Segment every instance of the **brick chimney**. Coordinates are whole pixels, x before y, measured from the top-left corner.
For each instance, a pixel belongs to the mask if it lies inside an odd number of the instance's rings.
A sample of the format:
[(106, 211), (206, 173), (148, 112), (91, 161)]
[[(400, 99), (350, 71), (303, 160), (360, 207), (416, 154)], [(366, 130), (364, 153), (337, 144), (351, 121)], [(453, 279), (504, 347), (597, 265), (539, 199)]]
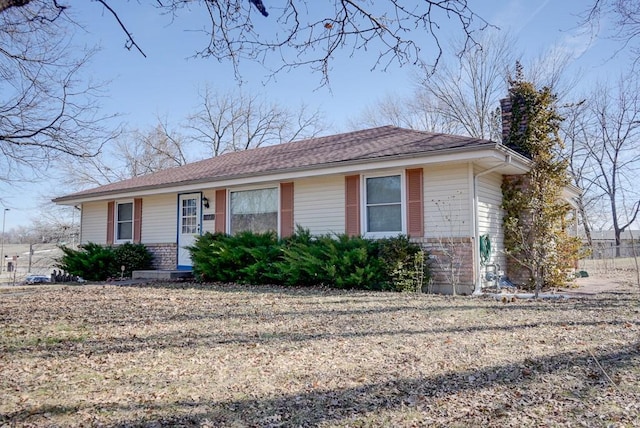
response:
[(502, 144), (507, 145), (508, 140), (511, 126), (512, 106), (510, 97), (500, 99), (501, 114), (502, 126)]
[[(522, 148), (512, 144), (509, 140), (512, 123), (512, 116), (513, 102), (510, 96), (500, 100), (502, 125), (502, 144), (516, 151), (529, 157), (529, 154), (525, 152)], [(525, 132), (527, 125), (527, 118), (523, 116), (520, 122), (518, 131), (521, 133)]]

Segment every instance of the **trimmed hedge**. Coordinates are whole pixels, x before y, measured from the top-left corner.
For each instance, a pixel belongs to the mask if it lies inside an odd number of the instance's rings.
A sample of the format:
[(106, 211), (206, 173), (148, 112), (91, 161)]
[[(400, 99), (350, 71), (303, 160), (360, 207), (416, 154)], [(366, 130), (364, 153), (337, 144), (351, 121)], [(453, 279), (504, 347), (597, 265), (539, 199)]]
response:
[(339, 235), (312, 236), (308, 230), (298, 228), (293, 236), (279, 240), (274, 233), (255, 234), (250, 232), (243, 232), (233, 236), (207, 233), (198, 238), (190, 250), (194, 274), (198, 280), (208, 282), (232, 282), (250, 284), (278, 284), (292, 286), (327, 286), (339, 288), (378, 290), (419, 291), (429, 278), (429, 270), (425, 263), (425, 252), (417, 245), (412, 243), (404, 236), (375, 240)]

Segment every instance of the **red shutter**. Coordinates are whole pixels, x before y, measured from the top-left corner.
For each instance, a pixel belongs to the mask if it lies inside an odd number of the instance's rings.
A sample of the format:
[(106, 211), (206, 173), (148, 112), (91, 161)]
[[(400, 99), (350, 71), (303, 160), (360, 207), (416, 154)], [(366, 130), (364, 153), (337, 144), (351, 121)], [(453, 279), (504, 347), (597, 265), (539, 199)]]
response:
[(224, 233), (226, 232), (226, 189), (221, 189), (215, 191), (215, 232)]
[(114, 227), (115, 205), (115, 201), (110, 201), (107, 205), (107, 220), (106, 243), (108, 245), (113, 245), (114, 241), (114, 231), (115, 233)]
[(423, 237), (424, 233), (424, 229), (423, 180), (423, 168), (419, 168), (415, 169), (406, 169), (407, 201), (407, 235), (415, 237)]
[(133, 243), (140, 243), (141, 241), (142, 212), (142, 198), (134, 198), (133, 213)]
[(357, 236), (361, 234), (360, 219), (360, 175), (354, 175), (352, 176), (345, 176), (345, 233), (350, 236)]
[(280, 183), (280, 237), (287, 237), (293, 235), (294, 231), (294, 215), (293, 211), (294, 197), (294, 182)]

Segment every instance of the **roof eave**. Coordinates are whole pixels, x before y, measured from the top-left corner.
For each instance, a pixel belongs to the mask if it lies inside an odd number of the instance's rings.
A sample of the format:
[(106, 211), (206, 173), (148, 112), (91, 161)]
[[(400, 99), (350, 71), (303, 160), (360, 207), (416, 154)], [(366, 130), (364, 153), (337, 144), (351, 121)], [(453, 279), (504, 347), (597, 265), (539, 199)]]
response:
[(131, 193), (146, 192), (162, 189), (171, 189), (207, 183), (223, 183), (235, 180), (240, 180), (248, 178), (271, 177), (279, 175), (320, 170), (332, 169), (370, 164), (378, 164), (388, 161), (416, 160), (421, 158), (432, 159), (436, 163), (441, 159), (449, 156), (462, 155), (466, 153), (476, 153), (475, 157), (460, 157), (459, 161), (470, 160), (488, 156), (486, 152), (493, 152), (508, 156), (525, 170), (530, 162), (527, 158), (499, 143), (489, 145), (443, 149), (436, 152), (426, 154), (422, 152), (410, 153), (399, 155), (372, 157), (304, 166), (280, 169), (258, 174), (252, 173), (230, 175), (223, 177), (206, 177), (178, 182), (133, 187), (128, 189), (119, 189), (100, 192), (94, 192), (79, 194), (73, 194), (52, 199), (54, 203), (64, 205), (76, 205), (84, 202), (101, 200)]

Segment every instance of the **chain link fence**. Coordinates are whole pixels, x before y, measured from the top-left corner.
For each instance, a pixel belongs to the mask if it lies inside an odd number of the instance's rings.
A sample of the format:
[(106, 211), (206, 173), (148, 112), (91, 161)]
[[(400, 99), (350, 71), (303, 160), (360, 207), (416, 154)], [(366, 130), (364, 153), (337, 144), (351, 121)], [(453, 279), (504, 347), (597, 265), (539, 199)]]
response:
[(626, 258), (640, 256), (640, 241), (632, 243), (630, 242), (621, 244), (620, 246), (616, 246), (614, 242), (595, 242), (588, 258), (594, 260), (622, 258)]

